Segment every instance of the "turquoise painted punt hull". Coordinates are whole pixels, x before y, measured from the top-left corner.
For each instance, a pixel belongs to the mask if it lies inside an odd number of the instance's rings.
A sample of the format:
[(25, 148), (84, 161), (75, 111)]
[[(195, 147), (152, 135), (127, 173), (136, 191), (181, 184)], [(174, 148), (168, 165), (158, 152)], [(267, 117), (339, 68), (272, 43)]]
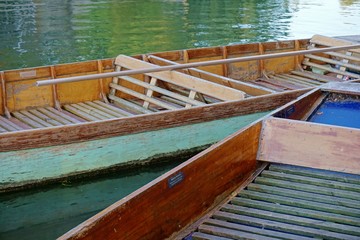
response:
[(5, 152), (0, 152), (0, 191), (6, 191), (11, 188), (22, 187), (62, 179), (71, 176), (88, 173), (105, 169), (116, 166), (127, 166), (149, 160), (171, 155), (180, 151), (185, 151), (215, 143), (220, 140), (257, 119), (269, 113), (269, 111), (256, 113), (217, 120), (164, 129), (102, 139), (61, 145)]

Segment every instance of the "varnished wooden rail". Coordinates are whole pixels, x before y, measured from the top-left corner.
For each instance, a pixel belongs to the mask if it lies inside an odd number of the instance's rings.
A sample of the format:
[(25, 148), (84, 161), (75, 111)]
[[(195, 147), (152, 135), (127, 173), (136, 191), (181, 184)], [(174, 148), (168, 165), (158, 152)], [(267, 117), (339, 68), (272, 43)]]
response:
[(38, 86), (43, 86), (55, 84), (66, 83), (104, 78), (116, 77), (125, 76), (136, 74), (140, 74), (174, 70), (183, 69), (197, 67), (201, 67), (214, 65), (227, 64), (238, 62), (242, 62), (258, 60), (263, 60), (267, 59), (284, 57), (301, 55), (324, 52), (345, 50), (352, 49), (360, 48), (360, 44), (355, 44), (353, 45), (349, 45), (337, 47), (332, 47), (304, 50), (288, 52), (268, 54), (264, 55), (248, 56), (228, 59), (224, 59), (208, 61), (191, 63), (187, 63), (183, 64), (149, 68), (132, 70), (128, 70), (116, 72), (112, 72), (72, 77), (56, 79), (45, 80), (37, 81), (36, 84)]

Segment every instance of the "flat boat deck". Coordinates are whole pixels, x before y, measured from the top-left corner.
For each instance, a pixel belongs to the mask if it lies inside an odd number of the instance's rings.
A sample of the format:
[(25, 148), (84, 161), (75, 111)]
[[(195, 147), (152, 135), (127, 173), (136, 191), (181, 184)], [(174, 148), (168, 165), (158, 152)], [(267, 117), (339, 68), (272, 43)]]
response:
[(267, 170), (262, 171), (258, 177), (244, 189), (204, 221), (192, 235), (192, 239), (311, 239), (315, 238), (326, 239), (360, 239), (360, 175), (355, 175), (288, 165), (271, 164)]

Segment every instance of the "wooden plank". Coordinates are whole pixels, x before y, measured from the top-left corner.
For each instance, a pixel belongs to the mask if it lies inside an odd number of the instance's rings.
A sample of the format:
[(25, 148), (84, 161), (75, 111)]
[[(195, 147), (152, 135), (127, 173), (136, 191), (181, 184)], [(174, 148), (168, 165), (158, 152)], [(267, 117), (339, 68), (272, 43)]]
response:
[[(282, 196), (288, 196), (306, 200), (312, 200), (315, 202), (319, 202), (343, 206), (351, 208), (355, 208), (360, 209), (360, 201), (356, 200), (352, 200), (341, 197), (329, 196), (324, 195), (305, 192), (304, 191), (292, 190), (285, 188), (276, 187), (265, 185), (253, 184), (248, 185), (248, 189), (260, 192), (266, 193), (270, 193)], [(291, 182), (288, 183), (291, 184)], [(360, 193), (359, 196), (360, 198)]]
[(294, 78), (290, 75), (288, 76), (286, 76), (282, 74), (276, 74), (272, 76), (275, 77), (277, 79), (291, 83), (292, 83), (299, 86), (306, 87), (314, 87), (314, 84), (310, 84), (307, 82), (305, 82), (301, 80)]
[(35, 109), (31, 110), (29, 110), (30, 113), (44, 121), (54, 126), (59, 126), (63, 125), (63, 124), (53, 119), (48, 116), (43, 114), (37, 110)]
[(113, 100), (114, 101), (122, 107), (131, 111), (131, 112), (144, 113), (144, 114), (148, 113), (152, 113), (153, 112), (149, 110), (144, 108), (143, 107), (125, 100), (121, 98), (111, 95), (109, 95), (109, 99)]
[(270, 171), (263, 171), (262, 176), (264, 177), (277, 179), (286, 180), (290, 182), (296, 182), (303, 183), (316, 186), (330, 187), (331, 188), (345, 190), (349, 191), (360, 192), (360, 185), (349, 183), (345, 183), (331, 180), (327, 180), (310, 177), (304, 176), (295, 175)]
[(293, 189), (307, 192), (323, 194), (323, 195), (332, 196), (336, 196), (340, 197), (354, 200), (358, 200), (359, 196), (358, 193), (349, 191), (339, 190), (331, 188), (323, 187), (315, 187), (307, 184), (293, 183), (290, 184), (286, 181), (281, 180), (258, 177), (255, 181), (256, 183), (263, 184), (269, 186), (276, 186), (288, 189)]
[(310, 238), (298, 235), (290, 234), (278, 231), (276, 231), (260, 228), (247, 225), (238, 224), (220, 220), (209, 218), (204, 223), (204, 224), (209, 225), (221, 227), (229, 229), (238, 230), (245, 232), (253, 233), (265, 236), (284, 239), (301, 240), (309, 240), (314, 238)]
[(96, 118), (100, 120), (104, 120), (108, 119), (108, 118), (99, 112), (95, 111), (92, 109), (91, 109), (81, 106), (81, 104), (77, 103), (75, 104), (70, 104), (70, 106), (80, 111)]
[(313, 228), (300, 226), (269, 220), (259, 218), (251, 217), (235, 214), (224, 212), (218, 211), (213, 217), (217, 219), (249, 225), (259, 227), (266, 229), (276, 230), (288, 233), (298, 234), (300, 235), (319, 238), (326, 239), (358, 239), (358, 237), (344, 234), (330, 232), (330, 231)]
[(110, 110), (122, 115), (126, 116), (130, 116), (135, 115), (131, 113), (123, 110), (119, 108), (103, 102), (96, 100), (98, 101), (94, 101), (94, 103)]
[(305, 77), (316, 80), (321, 82), (326, 83), (330, 81), (339, 81), (338, 79), (324, 75), (317, 74), (309, 71), (291, 71), (292, 74)]
[(311, 227), (338, 233), (351, 235), (360, 236), (360, 227), (346, 225), (344, 224), (335, 223), (324, 221), (319, 221), (319, 219), (313, 219), (286, 214), (273, 212), (266, 210), (257, 209), (251, 208), (235, 205), (227, 204), (223, 206), (221, 210), (224, 211), (241, 215), (253, 217), (280, 222), (297, 225), (300, 226)]
[(84, 109), (88, 109), (91, 112), (95, 113), (100, 116), (102, 116), (106, 119), (111, 119), (116, 118), (116, 117), (112, 115), (107, 113), (107, 112), (102, 111), (97, 108), (93, 107), (90, 105), (83, 103), (78, 103), (75, 105), (83, 107)]
[(360, 175), (344, 174), (340, 173), (321, 170), (308, 168), (299, 167), (290, 165), (276, 164), (271, 164), (269, 168), (272, 172), (273, 171), (288, 173), (296, 175), (313, 177), (316, 178), (331, 180), (334, 180), (347, 183), (359, 184), (360, 186)]
[(360, 94), (360, 87), (358, 83), (354, 82), (347, 82), (346, 84), (338, 82), (330, 82), (326, 84), (325, 84), (320, 88), (325, 91), (329, 91), (338, 93), (351, 94)]
[(347, 76), (354, 78), (360, 78), (360, 75), (358, 74), (353, 73), (348, 71), (342, 71), (331, 67), (326, 65), (323, 65), (311, 62), (305, 61), (304, 60), (303, 65), (304, 65), (313, 67), (328, 71), (329, 72), (335, 73)]
[(195, 232), (195, 233), (191, 235), (191, 238), (195, 240), (232, 240), (229, 238), (222, 237), (211, 235), (212, 234), (207, 234), (199, 232)]
[[(216, 98), (223, 100), (234, 100), (243, 99), (245, 95), (243, 92), (211, 82), (182, 73), (174, 71), (164, 71), (162, 72), (150, 73), (146, 75), (163, 80), (163, 81), (178, 85)], [(122, 55), (117, 57), (115, 62), (117, 65), (125, 67), (129, 69), (138, 69), (156, 67), (158, 66), (152, 64), (129, 57)]]
[(4, 128), (9, 131), (13, 131), (22, 130), (22, 128), (13, 123), (7, 119), (1, 116), (0, 117), (0, 126)]
[[(308, 54), (304, 56), (306, 56), (311, 59), (313, 59), (327, 63), (328, 63), (345, 67), (348, 69), (350, 69), (360, 71), (360, 65), (357, 65), (340, 61), (339, 61), (332, 59), (319, 56), (311, 54)], [(341, 70), (345, 72), (345, 69)]]
[(38, 111), (47, 116), (57, 121), (58, 122), (63, 124), (64, 125), (72, 124), (74, 123), (64, 118), (59, 115), (55, 114), (52, 112), (44, 108), (37, 108), (37, 112)]
[(95, 121), (102, 120), (98, 118), (88, 114), (88, 113), (82, 111), (76, 108), (71, 105), (66, 105), (65, 104), (64, 109), (80, 117), (89, 121)]
[(122, 77), (120, 78), (138, 85), (165, 95), (173, 98), (179, 100), (189, 103), (196, 106), (201, 106), (205, 105), (205, 103), (195, 100), (189, 98), (162, 88), (158, 87), (154, 85), (148, 84), (150, 83), (143, 82), (134, 78), (128, 77)]
[(250, 190), (238, 193), (240, 197), (248, 198), (278, 204), (283, 204), (291, 206), (295, 206), (308, 209), (323, 211), (333, 213), (341, 214), (345, 215), (360, 218), (360, 210), (358, 209), (351, 208), (340, 206), (335, 206), (331, 204), (320, 203), (296, 198), (279, 196), (266, 193), (262, 193)]
[[(300, 216), (314, 219), (318, 219), (326, 221), (330, 221), (338, 223), (346, 224), (360, 227), (360, 219), (355, 217), (346, 216), (339, 214), (330, 213), (321, 211), (314, 210), (301, 208), (294, 206), (290, 206), (278, 204), (275, 204), (257, 200), (242, 198), (236, 197), (231, 200), (232, 205), (233, 204), (253, 208), (261, 209), (270, 211), (275, 212), (287, 214), (296, 216)], [(251, 184), (252, 189), (254, 189), (254, 185)], [(260, 186), (257, 183), (255, 186)]]
[[(126, 116), (125, 114), (121, 114), (113, 110), (110, 110), (110, 108), (104, 107), (101, 105), (97, 104), (94, 102), (87, 101), (86, 103), (85, 101), (85, 104), (99, 110), (112, 116), (113, 117), (122, 117)], [(104, 104), (106, 104), (105, 102)]]
[(12, 113), (14, 116), (15, 117), (22, 122), (33, 128), (43, 128), (44, 126), (35, 121), (19, 112), (12, 112)]
[(262, 139), (258, 156), (258, 160), (288, 164), (349, 173), (360, 174), (360, 130), (326, 125), (275, 118), (265, 119), (262, 135)]
[(0, 133), (10, 132), (6, 129), (4, 128), (3, 128), (0, 126)]
[(300, 83), (306, 84), (307, 85), (311, 87), (318, 86), (316, 85), (320, 85), (323, 84), (318, 81), (311, 79), (298, 76), (291, 74), (280, 74), (282, 75), (278, 75), (286, 78), (292, 79), (299, 82)]
[(54, 126), (50, 123), (40, 118), (28, 111), (18, 111), (22, 114), (33, 120), (46, 127), (51, 127)]
[(242, 231), (229, 229), (225, 229), (221, 227), (206, 225), (203, 225), (199, 226), (199, 231), (203, 233), (211, 234), (216, 236), (225, 237), (232, 239), (248, 239), (267, 240), (273, 240), (273, 238), (268, 237), (253, 233), (250, 233)]
[(62, 112), (57, 110), (54, 108), (50, 107), (46, 107), (45, 109), (53, 113), (54, 114), (58, 115), (63, 118), (73, 123), (80, 123), (83, 121), (81, 121), (76, 118), (70, 116)]

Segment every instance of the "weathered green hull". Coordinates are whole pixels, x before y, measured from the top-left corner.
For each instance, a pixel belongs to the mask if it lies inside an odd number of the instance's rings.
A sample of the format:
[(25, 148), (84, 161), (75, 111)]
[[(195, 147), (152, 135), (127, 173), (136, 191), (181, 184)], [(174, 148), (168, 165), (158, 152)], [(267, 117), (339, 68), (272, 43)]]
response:
[(14, 151), (0, 152), (0, 167), (2, 170), (0, 174), (0, 190), (5, 191), (12, 188), (45, 182), (79, 174), (84, 174), (102, 170), (116, 166), (126, 166), (170, 155), (177, 152), (182, 151), (189, 150), (214, 143), (259, 118), (267, 114), (268, 112), (257, 113), (200, 123), (145, 132), (134, 134), (69, 144)]

